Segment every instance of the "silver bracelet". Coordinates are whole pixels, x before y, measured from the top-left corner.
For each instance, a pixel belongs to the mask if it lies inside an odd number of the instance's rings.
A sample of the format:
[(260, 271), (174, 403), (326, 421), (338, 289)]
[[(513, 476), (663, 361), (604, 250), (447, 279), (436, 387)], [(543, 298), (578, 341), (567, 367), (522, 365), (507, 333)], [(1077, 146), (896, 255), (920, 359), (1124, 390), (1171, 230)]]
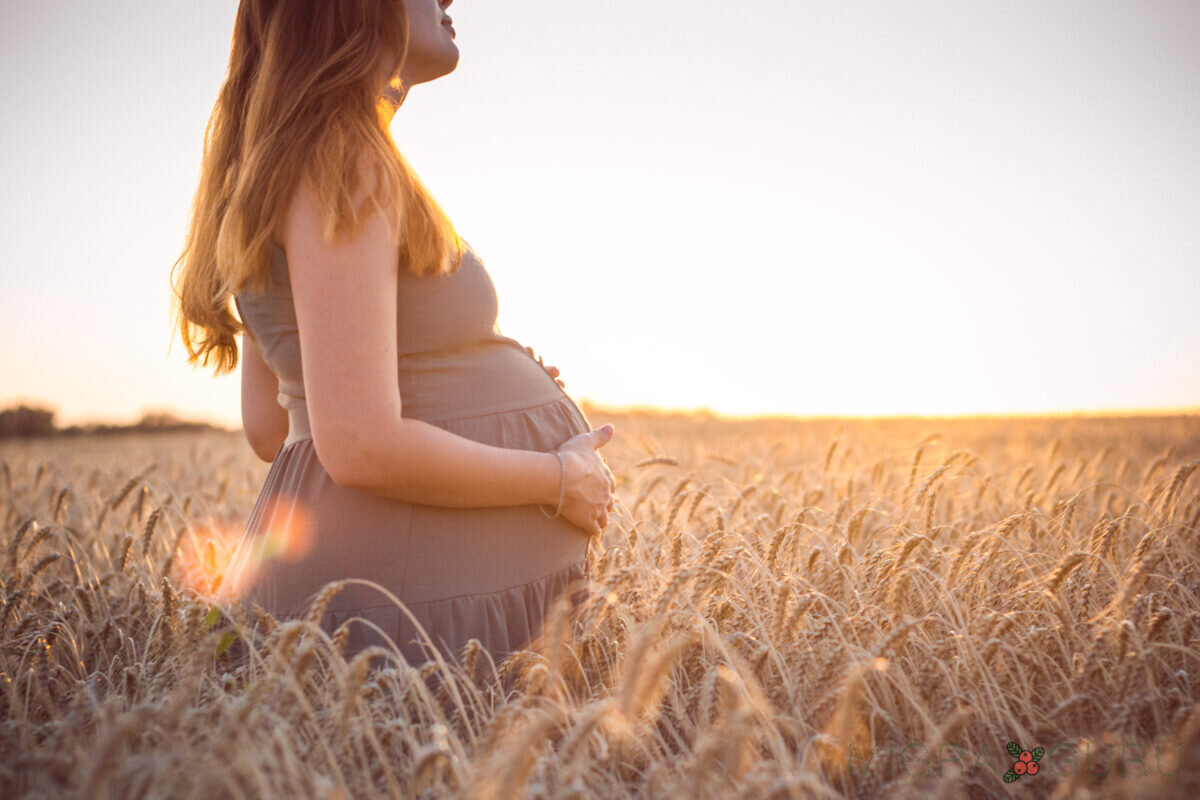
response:
[(544, 515), (551, 519), (557, 518), (561, 513), (565, 490), (565, 460), (559, 451), (556, 449), (551, 451), (558, 457), (561, 468), (560, 493), (557, 509), (554, 515), (548, 514), (542, 504), (537, 505)]

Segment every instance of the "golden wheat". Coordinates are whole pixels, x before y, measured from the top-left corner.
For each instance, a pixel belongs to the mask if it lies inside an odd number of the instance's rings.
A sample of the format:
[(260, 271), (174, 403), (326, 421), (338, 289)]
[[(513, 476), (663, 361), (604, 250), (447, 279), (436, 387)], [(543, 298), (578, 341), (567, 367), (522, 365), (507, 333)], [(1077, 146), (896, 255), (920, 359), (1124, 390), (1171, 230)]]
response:
[[(7, 555), (0, 583), (1, 796), (233, 795), (352, 797), (898, 796), (915, 794), (1008, 796), (1001, 771), (971, 764), (1013, 740), (1047, 748), (1040, 792), (1128, 797), (1169, 794), (1197, 775), (1186, 756), (1200, 741), (1200, 689), (1192, 680), (1200, 638), (1200, 499), (1193, 486), (1200, 459), (1200, 421), (1193, 417), (1021, 420), (725, 421), (629, 416), (616, 418), (621, 433), (606, 452), (628, 506), (592, 556), (593, 595), (572, 622), (555, 615), (537, 646), (494, 663), (476, 639), (463, 647), (458, 663), (399, 664), (381, 647), (346, 656), (352, 621), (326, 636), (318, 627), (341, 584), (316, 587), (306, 612), (289, 619), (213, 605), (220, 577), (203, 568), (227, 559), (267, 472), (235, 434), (188, 434), (0, 443), (0, 546)], [(1087, 778), (1065, 772), (1063, 754), (1110, 746), (1185, 753), (1178, 773), (1157, 772), (1152, 757)], [(952, 768), (932, 755), (948, 748), (964, 756)], [(899, 752), (907, 752), (909, 770), (893, 768)]]

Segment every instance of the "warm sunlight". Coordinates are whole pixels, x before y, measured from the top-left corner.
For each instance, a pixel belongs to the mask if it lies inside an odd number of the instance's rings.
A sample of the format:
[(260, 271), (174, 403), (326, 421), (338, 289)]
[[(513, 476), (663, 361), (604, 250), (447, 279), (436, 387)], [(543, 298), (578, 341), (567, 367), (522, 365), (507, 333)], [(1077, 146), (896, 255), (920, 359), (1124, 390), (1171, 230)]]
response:
[(1200, 781), (1200, 162), (1200, 3), (1195, 0), (758, 0), (551, 2), (544, 0), (215, 0), (109, 3), (10, 2), (0, 14), (3, 270), (0, 286), (0, 797), (522, 798), (773, 798), (1014, 797), (1192, 798)]
[[(300, 500), (282, 495), (273, 496), (263, 511), (264, 519), (276, 520), (264, 526), (261, 532), (244, 552), (244, 558), (231, 560), (234, 555), (233, 550), (243, 531), (242, 527), (226, 532), (233, 536), (226, 540), (229, 546), (223, 558), (206, 554), (201, 561), (202, 569), (210, 579), (214, 590), (221, 599), (232, 600), (241, 597), (245, 587), (251, 584), (263, 566), (276, 558), (286, 563), (301, 561), (312, 549), (314, 542), (310, 515)], [(214, 576), (207, 574), (211, 562), (218, 575)]]
[[(1200, 293), (1195, 220), (1200, 214), (1200, 102), (1190, 83), (1198, 69), (1195, 13), (1185, 4), (1109, 4), (1104, 7), (930, 3), (896, 12), (891, 6), (768, 2), (743, 15), (720, 3), (622, 3), (564, 6), (548, 16), (523, 5), (455, 2), (459, 69), (433, 86), (418, 86), (392, 124), (393, 137), (485, 263), (497, 289), (500, 328), (558, 366), (571, 396), (600, 406), (707, 407), (718, 413), (823, 415), (1008, 413), (1197, 407), (1200, 324), (1190, 305)], [(9, 188), (0, 199), (9, 251), (0, 308), (0, 338), (25, 346), (0, 348), (0, 403), (52, 404), (62, 424), (94, 419), (132, 421), (150, 405), (235, 426), (240, 423), (238, 383), (187, 366), (178, 342), (168, 350), (166, 271), (180, 246), (197, 173), (204, 123), (224, 70), (234, 1), (196, 8), (122, 3), (119, 17), (108, 6), (26, 5), (6, 13), (0, 60), (6, 75), (41, 75), (12, 82), (8, 114), (22, 122), (1, 131)], [(147, 30), (185, 30), (189, 35), (158, 70), (145, 71)], [(62, 126), (54, 110), (68, 94), (88, 135)], [(83, 358), (78, 343), (99, 330), (105, 343)], [(90, 75), (89, 92), (77, 92), (76, 75)]]

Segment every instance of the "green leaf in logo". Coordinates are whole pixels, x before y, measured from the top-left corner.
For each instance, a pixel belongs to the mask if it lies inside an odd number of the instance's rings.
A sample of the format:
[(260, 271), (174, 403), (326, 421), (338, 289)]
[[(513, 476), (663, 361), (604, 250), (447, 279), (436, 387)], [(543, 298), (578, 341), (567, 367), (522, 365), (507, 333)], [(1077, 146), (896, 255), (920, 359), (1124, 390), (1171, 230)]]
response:
[(1033, 762), (1040, 762), (1045, 752), (1043, 747), (1036, 747), (1031, 751), (1032, 757)]
[(1022, 750), (1020, 746), (1017, 743), (1009, 741), (1007, 745), (1007, 750), (1014, 758), (1019, 757)]
[(1018, 776), (1014, 770), (1010, 769), (1003, 777), (1004, 783), (1011, 783), (1017, 780)]

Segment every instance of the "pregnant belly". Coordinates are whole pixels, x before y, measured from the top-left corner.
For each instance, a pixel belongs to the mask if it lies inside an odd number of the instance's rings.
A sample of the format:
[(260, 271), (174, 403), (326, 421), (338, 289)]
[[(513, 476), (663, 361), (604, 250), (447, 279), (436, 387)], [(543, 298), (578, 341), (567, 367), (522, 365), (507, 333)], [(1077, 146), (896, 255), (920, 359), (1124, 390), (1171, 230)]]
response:
[[(403, 416), (422, 419), (467, 439), (494, 446), (547, 452), (590, 427), (586, 417), (539, 364), (519, 346), (501, 342), (459, 351), (443, 352), (427, 357), (407, 357), (400, 362)], [(585, 559), (589, 535), (563, 518), (548, 519), (536, 505), (465, 508), (439, 507), (413, 503), (410, 542), (405, 568), (404, 595), (410, 603), (516, 587)]]
[(460, 419), (485, 414), (530, 408), (565, 398), (565, 393), (541, 366), (513, 339), (506, 337), (478, 342), (460, 349), (402, 356), (399, 362), (399, 378), (403, 416), (433, 422)]

